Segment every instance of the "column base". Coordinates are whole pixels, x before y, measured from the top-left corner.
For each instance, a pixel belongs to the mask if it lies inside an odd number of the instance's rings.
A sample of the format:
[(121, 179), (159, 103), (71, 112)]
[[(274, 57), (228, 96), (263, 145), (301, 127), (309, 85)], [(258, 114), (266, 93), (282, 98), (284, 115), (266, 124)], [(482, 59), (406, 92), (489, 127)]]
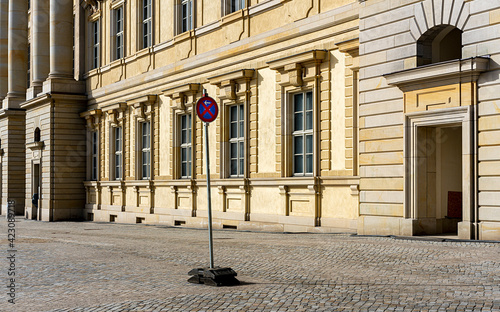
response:
[(71, 78), (48, 78), (43, 84), (42, 93), (54, 93), (77, 94), (85, 94), (85, 83), (81, 81), (77, 81)]
[(4, 109), (11, 108), (20, 108), (21, 103), (25, 102), (26, 98), (26, 94), (18, 93), (20, 94), (14, 93), (8, 93), (6, 97), (3, 101), (3, 107)]
[(26, 101), (28, 101), (32, 99), (37, 97), (42, 91), (42, 85), (38, 85), (40, 86), (33, 86), (27, 89), (26, 96)]

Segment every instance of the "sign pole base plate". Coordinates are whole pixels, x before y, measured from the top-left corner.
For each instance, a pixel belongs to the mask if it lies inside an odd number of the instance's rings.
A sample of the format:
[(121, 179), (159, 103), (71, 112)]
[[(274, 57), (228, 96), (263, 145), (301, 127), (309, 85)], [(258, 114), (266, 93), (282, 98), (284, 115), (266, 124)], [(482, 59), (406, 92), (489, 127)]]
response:
[(235, 271), (229, 268), (214, 267), (216, 268), (196, 268), (189, 271), (188, 275), (192, 275), (187, 281), (191, 283), (204, 284), (210, 286), (231, 286), (238, 285), (241, 283), (234, 277), (238, 275)]

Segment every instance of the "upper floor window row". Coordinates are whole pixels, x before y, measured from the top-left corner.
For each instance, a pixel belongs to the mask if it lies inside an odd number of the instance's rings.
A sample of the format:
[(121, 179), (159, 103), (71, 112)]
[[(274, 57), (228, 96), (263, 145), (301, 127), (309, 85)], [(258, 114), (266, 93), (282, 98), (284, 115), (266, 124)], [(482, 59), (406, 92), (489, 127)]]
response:
[[(154, 42), (154, 0), (137, 0), (137, 49), (144, 49), (153, 46)], [(127, 18), (126, 7), (123, 3), (111, 10), (111, 48), (110, 57), (112, 61), (122, 58), (126, 56), (126, 28)], [(196, 0), (179, 0), (176, 10), (176, 33), (180, 34), (195, 28), (195, 15)], [(93, 69), (103, 65), (101, 59), (100, 43), (102, 38), (100, 20), (91, 21), (89, 29), (90, 59), (90, 68)], [(247, 4), (245, 0), (223, 0), (222, 15), (226, 15), (245, 8)]]

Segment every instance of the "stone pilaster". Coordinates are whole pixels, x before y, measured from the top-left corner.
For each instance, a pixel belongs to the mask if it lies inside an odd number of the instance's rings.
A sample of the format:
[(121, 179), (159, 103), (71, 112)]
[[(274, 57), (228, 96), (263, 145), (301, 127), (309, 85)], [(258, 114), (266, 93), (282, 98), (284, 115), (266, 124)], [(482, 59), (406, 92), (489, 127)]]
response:
[(49, 3), (45, 0), (33, 0), (32, 3), (31, 13), (32, 19), (32, 42), (31, 46), (32, 52), (32, 78), (31, 87), (27, 90), (27, 94), (26, 96), (27, 100), (34, 98), (42, 91), (42, 86), (49, 73)]
[(27, 46), (28, 42), (27, 29), (27, 1), (9, 0), (8, 35), (8, 92), (3, 104), (3, 108), (19, 108), (19, 105), (25, 100), (27, 81)]
[(8, 91), (8, 10), (9, 0), (0, 0), (0, 101), (4, 99)]

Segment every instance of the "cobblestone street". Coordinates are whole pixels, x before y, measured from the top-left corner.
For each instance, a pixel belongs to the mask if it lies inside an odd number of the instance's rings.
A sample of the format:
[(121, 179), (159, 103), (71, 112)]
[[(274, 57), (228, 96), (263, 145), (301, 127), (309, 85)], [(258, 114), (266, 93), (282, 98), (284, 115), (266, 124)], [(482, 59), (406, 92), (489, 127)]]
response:
[[(158, 226), (91, 223), (52, 223), (29, 221), (19, 218), (16, 224), (16, 304), (10, 304), (4, 290), (0, 310), (5, 311), (500, 311), (500, 243), (412, 240), (389, 237), (365, 237), (348, 234), (296, 234), (244, 232), (227, 230), (214, 232), (215, 265), (230, 266), (237, 272), (242, 285), (231, 287), (213, 287), (187, 283), (188, 271), (193, 268), (206, 266), (208, 262), (208, 247), (207, 230), (201, 230)], [(1, 222), (3, 256), (0, 265), (4, 283), (8, 282), (8, 258), (7, 223), (4, 218)]]

